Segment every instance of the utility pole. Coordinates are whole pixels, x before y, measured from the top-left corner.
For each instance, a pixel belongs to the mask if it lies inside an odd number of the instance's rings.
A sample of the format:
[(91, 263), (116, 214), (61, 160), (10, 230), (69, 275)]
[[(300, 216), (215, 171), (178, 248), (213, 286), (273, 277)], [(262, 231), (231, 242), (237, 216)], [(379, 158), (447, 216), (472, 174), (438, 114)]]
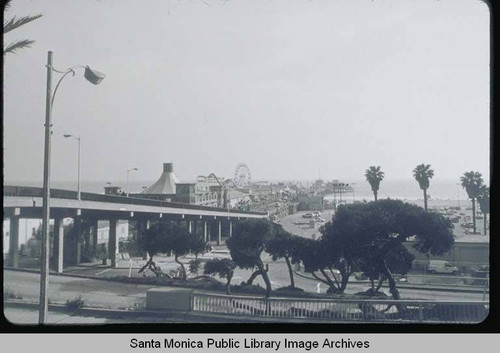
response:
[(48, 310), (48, 295), (47, 291), (48, 285), (49, 261), (48, 254), (50, 243), (49, 233), (50, 227), (50, 169), (51, 147), (51, 112), (52, 104), (51, 100), (52, 94), (52, 62), (53, 54), (51, 50), (48, 52), (47, 67), (46, 108), (45, 131), (44, 160), (43, 189), (43, 208), (42, 231), (42, 262), (40, 288), (39, 313), (39, 324), (45, 324)]

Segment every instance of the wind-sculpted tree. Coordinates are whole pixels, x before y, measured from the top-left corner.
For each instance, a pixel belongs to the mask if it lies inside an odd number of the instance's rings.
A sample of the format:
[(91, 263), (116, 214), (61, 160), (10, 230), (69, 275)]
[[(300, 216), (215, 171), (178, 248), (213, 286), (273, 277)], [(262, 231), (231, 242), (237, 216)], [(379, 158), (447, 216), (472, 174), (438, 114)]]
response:
[(265, 244), (266, 248), (264, 250), (272, 256), (273, 262), (281, 258), (285, 259), (286, 265), (287, 265), (290, 278), (290, 287), (295, 289), (295, 284), (292, 265), (300, 262), (299, 253), (302, 238), (291, 234), (283, 229), (282, 225), (274, 225), (274, 230), (273, 235)]
[(206, 251), (206, 244), (202, 237), (188, 231), (187, 227), (181, 226), (174, 226), (173, 231), (167, 234), (165, 253), (169, 256), (174, 254), (174, 261), (178, 263), (181, 267), (181, 280), (186, 280), (187, 276), (185, 265), (179, 258), (189, 254), (198, 255)]
[(384, 172), (382, 171), (380, 166), (370, 166), (365, 172), (365, 176), (370, 185), (374, 195), (375, 201), (377, 201), (377, 197), (380, 184), (384, 177)]
[(232, 237), (227, 239), (226, 243), (232, 259), (237, 266), (244, 269), (257, 269), (252, 275), (248, 282), (249, 284), (258, 275), (262, 276), (266, 286), (266, 297), (270, 296), (272, 288), (266, 269), (261, 258), (261, 254), (265, 249), (265, 245), (267, 241), (272, 235), (273, 230), (270, 222), (263, 220), (246, 220), (238, 223), (234, 228)]
[(480, 188), (478, 197), (477, 198), (482, 214), (483, 212), (484, 224), (484, 235), (486, 235), (487, 223), (487, 216), (490, 212), (490, 189), (486, 185), (482, 185)]
[(475, 202), (480, 193), (480, 189), (483, 183), (482, 175), (477, 172), (471, 171), (469, 172), (465, 172), (463, 176), (460, 178), (462, 187), (465, 188), (469, 198), (471, 199), (472, 203), (473, 230), (474, 235), (476, 232), (476, 206)]
[(146, 251), (149, 257), (148, 261), (146, 263), (138, 272), (143, 274), (145, 270), (149, 268), (157, 277), (161, 277), (163, 275), (169, 276), (161, 271), (159, 267), (158, 268), (153, 260), (155, 255), (165, 252), (166, 244), (165, 246), (166, 237), (163, 235), (170, 231), (171, 225), (163, 222), (160, 222), (153, 225), (144, 233), (143, 237), (139, 238), (138, 244), (142, 251)]
[(335, 247), (326, 247), (328, 242), (322, 237), (318, 240), (302, 238), (302, 245), (300, 249), (300, 258), (304, 266), (304, 270), (312, 275), (316, 279), (329, 287), (329, 292), (336, 293), (343, 293), (347, 285), (350, 274), (352, 269), (342, 257), (340, 249)]
[(226, 291), (229, 296), (231, 294), (230, 285), (234, 272), (236, 265), (232, 260), (228, 259), (219, 259), (215, 258), (206, 262), (204, 268), (204, 274), (210, 275), (215, 274), (221, 278), (225, 278), (227, 282), (226, 283)]
[(139, 271), (140, 274), (147, 268), (151, 269), (158, 277), (163, 274), (153, 261), (153, 256), (160, 253), (164, 254), (168, 256), (174, 255), (174, 259), (181, 267), (181, 279), (185, 280), (187, 277), (185, 266), (183, 262), (178, 258), (188, 254), (192, 254), (196, 255), (204, 252), (206, 248), (206, 244), (200, 236), (190, 233), (187, 228), (176, 223), (175, 222), (160, 222), (154, 225), (146, 231), (144, 236), (140, 242), (140, 246), (143, 250), (147, 251), (150, 257), (148, 261)]
[[(405, 275), (412, 269), (412, 263), (414, 259), (414, 255), (409, 252), (405, 246), (401, 245), (394, 248), (389, 251), (386, 256), (386, 261), (388, 269), (394, 274)], [(369, 256), (365, 259), (358, 260), (358, 267), (369, 279), (371, 283), (371, 287), (369, 293), (376, 295), (379, 291), (387, 277), (384, 275), (385, 271), (379, 265), (378, 261), (371, 262)], [(375, 286), (375, 280), (378, 280), (377, 286)]]
[(434, 175), (434, 170), (430, 169), (431, 166), (429, 164), (425, 165), (426, 164), (421, 164), (416, 166), (416, 167), (413, 171), (413, 175), (416, 180), (419, 184), (420, 188), (423, 190), (424, 198), (424, 208), (427, 212), (427, 188), (428, 190), (430, 184), (430, 180)]
[(353, 262), (362, 263), (373, 272), (377, 272), (388, 280), (389, 288), (393, 298), (397, 300), (401, 299), (391, 268), (394, 269), (398, 267), (404, 271), (404, 265), (409, 263), (410, 258), (402, 249), (402, 243), (412, 238), (414, 242), (414, 248), (419, 252), (440, 255), (449, 250), (454, 242), (453, 227), (450, 221), (438, 213), (429, 213), (417, 206), (400, 201), (387, 199), (376, 202), (361, 204), (347, 205), (339, 209), (332, 222), (329, 232), (333, 244), (344, 243), (342, 250), (343, 254)]

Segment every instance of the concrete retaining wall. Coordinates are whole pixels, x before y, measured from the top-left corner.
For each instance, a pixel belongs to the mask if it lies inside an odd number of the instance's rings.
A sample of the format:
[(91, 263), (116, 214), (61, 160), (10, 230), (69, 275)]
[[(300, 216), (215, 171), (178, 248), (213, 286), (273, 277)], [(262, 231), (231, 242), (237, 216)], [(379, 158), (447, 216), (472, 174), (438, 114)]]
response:
[(425, 255), (420, 253), (413, 249), (413, 242), (407, 242), (403, 244), (411, 253), (415, 255), (415, 259), (413, 265), (414, 268), (420, 268), (426, 266), (430, 259), (446, 260), (460, 267), (469, 267), (478, 264), (489, 265), (489, 243), (456, 242), (450, 250), (441, 256)]

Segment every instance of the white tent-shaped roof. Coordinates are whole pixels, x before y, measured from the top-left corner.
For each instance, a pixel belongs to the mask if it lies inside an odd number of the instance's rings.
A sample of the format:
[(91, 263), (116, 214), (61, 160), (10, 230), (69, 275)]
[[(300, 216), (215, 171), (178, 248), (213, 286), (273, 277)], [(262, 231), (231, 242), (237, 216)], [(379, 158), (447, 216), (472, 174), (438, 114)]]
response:
[(153, 184), (142, 192), (142, 194), (176, 194), (176, 184), (180, 182), (173, 171), (173, 163), (163, 163), (163, 172), (158, 180)]

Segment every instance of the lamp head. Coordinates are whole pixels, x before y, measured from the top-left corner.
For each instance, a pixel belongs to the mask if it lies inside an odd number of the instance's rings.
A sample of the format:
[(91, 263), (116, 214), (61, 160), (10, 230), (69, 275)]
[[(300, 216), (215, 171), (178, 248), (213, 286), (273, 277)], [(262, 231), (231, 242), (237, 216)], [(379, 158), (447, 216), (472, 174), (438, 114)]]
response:
[(62, 135), (66, 138), (68, 138), (72, 136), (73, 135), (67, 134)]
[(99, 72), (91, 69), (87, 65), (85, 68), (85, 72), (84, 77), (90, 82), (95, 85), (97, 85), (104, 79), (105, 75), (105, 74)]

